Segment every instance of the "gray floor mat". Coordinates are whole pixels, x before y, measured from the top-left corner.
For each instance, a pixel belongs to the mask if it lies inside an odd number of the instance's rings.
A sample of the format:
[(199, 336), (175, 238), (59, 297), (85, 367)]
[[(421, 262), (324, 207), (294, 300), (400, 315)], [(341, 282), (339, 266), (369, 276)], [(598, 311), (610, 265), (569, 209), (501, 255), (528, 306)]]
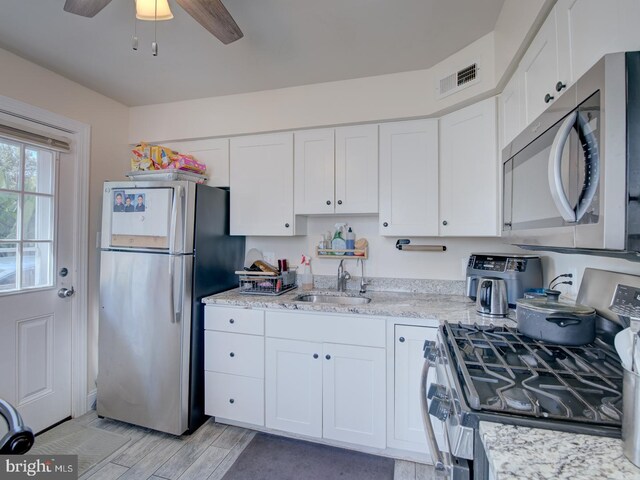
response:
[(335, 447), (259, 433), (254, 438), (223, 477), (223, 480), (335, 480), (394, 480), (394, 459), (362, 453)]
[(78, 470), (81, 475), (96, 464), (109, 456), (128, 442), (130, 437), (78, 424), (71, 420), (60, 425), (36, 437), (34, 447), (30, 450), (29, 454), (43, 455), (64, 454), (78, 455)]

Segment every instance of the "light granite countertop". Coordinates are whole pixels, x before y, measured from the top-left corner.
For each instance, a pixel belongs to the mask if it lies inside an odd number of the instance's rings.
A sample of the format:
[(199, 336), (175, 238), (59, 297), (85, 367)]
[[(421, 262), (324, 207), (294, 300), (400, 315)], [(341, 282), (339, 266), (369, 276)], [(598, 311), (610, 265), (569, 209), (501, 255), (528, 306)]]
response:
[(278, 309), (335, 313), (347, 313), (371, 316), (404, 317), (430, 320), (437, 324), (445, 321), (468, 324), (489, 325), (517, 325), (514, 321), (507, 318), (482, 316), (476, 313), (475, 303), (465, 296), (427, 293), (383, 292), (375, 291), (366, 293), (362, 296), (371, 298), (371, 302), (367, 304), (357, 305), (324, 304), (295, 301), (296, 297), (302, 294), (327, 294), (351, 296), (358, 296), (350, 293), (342, 294), (335, 291), (325, 290), (314, 290), (309, 292), (298, 289), (291, 291), (279, 296), (251, 295), (241, 294), (237, 288), (229, 291), (203, 298), (203, 303), (210, 305), (217, 305), (238, 306), (251, 308)]
[(640, 469), (630, 462), (623, 454), (621, 440), (612, 438), (553, 431), (487, 422), (480, 422), (480, 435), (486, 451), (490, 466), (491, 478), (495, 480), (517, 480), (521, 479), (552, 480), (584, 480), (588, 479), (627, 480), (640, 480)]

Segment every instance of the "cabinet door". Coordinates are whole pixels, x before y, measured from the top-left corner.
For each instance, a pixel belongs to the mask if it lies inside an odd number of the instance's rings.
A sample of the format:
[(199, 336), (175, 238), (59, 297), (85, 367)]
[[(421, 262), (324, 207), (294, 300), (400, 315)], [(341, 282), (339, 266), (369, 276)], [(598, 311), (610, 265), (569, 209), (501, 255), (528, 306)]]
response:
[(556, 9), (554, 8), (547, 18), (522, 59), (520, 66), (522, 74), (526, 123), (529, 124), (545, 110), (549, 103), (545, 101), (545, 95), (556, 96), (555, 85), (559, 79), (556, 27)]
[(207, 165), (207, 170), (206, 175), (208, 178), (207, 185), (218, 187), (229, 187), (230, 183), (229, 172), (229, 139), (224, 138), (222, 139), (208, 139), (168, 143), (164, 145), (181, 153), (191, 155), (198, 161)]
[(525, 127), (524, 108), (522, 108), (523, 101), (523, 93), (521, 90), (521, 72), (519, 69), (509, 81), (505, 87), (499, 98), (500, 136), (500, 150), (507, 146)]
[(378, 125), (360, 125), (358, 126), (342, 127), (335, 130), (336, 145), (335, 158), (336, 169), (335, 190), (335, 212), (342, 214), (359, 214), (378, 213)]
[(231, 148), (230, 185), (230, 229), (232, 235), (294, 235), (293, 190), (293, 133), (283, 133), (232, 138), (230, 142)]
[(438, 121), (434, 119), (421, 120), (389, 123), (380, 125), (380, 236), (438, 236)]
[(491, 98), (445, 116), (441, 118), (440, 129), (441, 138), (440, 165), (440, 234), (444, 236), (499, 236), (498, 225), (498, 164), (496, 122), (496, 98)]
[(386, 448), (386, 399), (385, 349), (381, 348), (351, 346), (326, 343), (323, 348), (323, 438), (341, 441), (378, 448)]
[(294, 184), (294, 208), (296, 214), (321, 214), (334, 212), (334, 129), (320, 129), (297, 132), (294, 135), (294, 169), (295, 173)]
[(266, 427), (320, 438), (322, 434), (322, 345), (318, 343), (267, 338), (265, 344), (265, 405)]
[[(426, 340), (436, 340), (437, 328), (400, 325), (395, 325), (394, 355), (394, 385), (393, 432), (389, 432), (389, 440), (390, 446), (422, 452), (428, 449), (421, 415), (420, 388), (421, 372), (424, 361), (423, 354), (423, 345)], [(436, 435), (439, 441), (443, 441), (441, 422), (435, 421), (433, 423)], [(431, 370), (428, 379), (428, 384), (436, 380), (435, 370)]]

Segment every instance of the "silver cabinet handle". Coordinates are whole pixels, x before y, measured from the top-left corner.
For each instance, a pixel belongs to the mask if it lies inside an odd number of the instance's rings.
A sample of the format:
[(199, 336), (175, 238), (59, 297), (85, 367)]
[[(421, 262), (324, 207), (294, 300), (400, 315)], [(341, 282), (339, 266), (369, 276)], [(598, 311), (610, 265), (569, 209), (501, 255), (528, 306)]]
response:
[(556, 135), (552, 144), (548, 165), (548, 179), (550, 192), (556, 207), (564, 220), (568, 222), (576, 222), (576, 213), (569, 203), (562, 181), (562, 174), (561, 170), (562, 158), (562, 154), (564, 147), (577, 118), (577, 112), (573, 112), (563, 122)]
[(75, 293), (74, 287), (72, 285), (71, 289), (63, 288), (59, 289), (57, 293), (60, 298), (68, 298), (74, 295)]

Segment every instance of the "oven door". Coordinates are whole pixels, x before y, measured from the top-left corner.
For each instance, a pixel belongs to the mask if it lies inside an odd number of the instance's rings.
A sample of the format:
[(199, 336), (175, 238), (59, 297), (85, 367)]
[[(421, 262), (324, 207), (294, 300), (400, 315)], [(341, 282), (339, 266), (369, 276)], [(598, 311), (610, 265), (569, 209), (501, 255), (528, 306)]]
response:
[[(600, 222), (599, 190), (601, 165), (600, 148), (600, 92), (597, 91), (575, 108), (556, 106), (553, 115), (555, 123), (544, 131), (541, 123), (548, 119), (549, 115), (519, 136), (510, 146), (505, 149), (505, 153), (515, 151), (503, 162), (503, 233), (514, 244), (570, 248), (576, 247), (576, 226), (595, 224)], [(537, 127), (542, 133), (518, 150), (532, 135)], [(602, 245), (591, 245), (592, 249)]]
[[(473, 459), (473, 429), (456, 425), (457, 415), (454, 398), (451, 393), (451, 389), (440, 379), (439, 367), (444, 366), (442, 351), (434, 341), (426, 341), (424, 348), (424, 361), (421, 378), (420, 398), (422, 416), (427, 442), (436, 472), (437, 477), (458, 480), (470, 480), (472, 472), (469, 460), (456, 455), (467, 451), (467, 459)], [(439, 448), (432, 419), (442, 422), (442, 431), (446, 448)], [(431, 369), (436, 369), (437, 381), (429, 383), (429, 377)], [(452, 427), (454, 434), (453, 443), (450, 433)], [(464, 444), (468, 442), (469, 437), (472, 444)], [(462, 445), (458, 442), (462, 441)]]

